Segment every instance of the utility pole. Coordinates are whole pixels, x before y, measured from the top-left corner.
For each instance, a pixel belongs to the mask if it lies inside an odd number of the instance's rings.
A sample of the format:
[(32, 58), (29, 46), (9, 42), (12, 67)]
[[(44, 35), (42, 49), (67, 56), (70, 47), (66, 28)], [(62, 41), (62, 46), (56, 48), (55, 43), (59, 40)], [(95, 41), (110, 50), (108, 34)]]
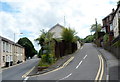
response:
[(16, 36), (15, 35), (18, 34), (24, 34), (22, 33), (14, 33), (14, 52), (12, 53), (14, 53), (13, 56), (14, 54), (13, 59), (13, 64), (15, 64), (16, 60), (15, 62), (16, 55), (16, 51), (17, 47), (15, 50), (15, 44), (16, 44), (15, 40)]
[(96, 27), (96, 41), (98, 39), (98, 35), (97, 24), (97, 19), (95, 17)]
[(66, 22), (65, 17), (64, 15), (64, 28), (66, 26)]
[(96, 25), (96, 42), (97, 46), (99, 46), (98, 37), (98, 32), (97, 27), (98, 29), (97, 24), (97, 19), (95, 19)]

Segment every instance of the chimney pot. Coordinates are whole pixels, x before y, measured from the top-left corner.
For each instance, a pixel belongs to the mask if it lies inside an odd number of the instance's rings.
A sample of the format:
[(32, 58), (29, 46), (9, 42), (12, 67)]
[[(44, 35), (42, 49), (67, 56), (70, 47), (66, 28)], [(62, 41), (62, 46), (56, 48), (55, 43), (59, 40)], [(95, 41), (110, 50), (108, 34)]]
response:
[(114, 12), (115, 11), (113, 7), (112, 12)]

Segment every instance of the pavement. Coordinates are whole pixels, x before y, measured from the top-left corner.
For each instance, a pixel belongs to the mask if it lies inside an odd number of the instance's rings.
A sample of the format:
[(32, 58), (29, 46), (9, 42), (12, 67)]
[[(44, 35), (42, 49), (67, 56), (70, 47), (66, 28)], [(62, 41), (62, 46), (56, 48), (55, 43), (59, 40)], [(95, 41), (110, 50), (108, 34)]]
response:
[(118, 59), (111, 53), (104, 49), (100, 47), (96, 47), (97, 50), (101, 53), (104, 58), (106, 62), (107, 70), (107, 78), (110, 80), (120, 80), (120, 59)]
[[(90, 81), (99, 80), (106, 80), (106, 69), (105, 62), (99, 51), (90, 43), (85, 43), (87, 44), (84, 44), (82, 48), (81, 48), (73, 54), (65, 57), (65, 58), (62, 59), (57, 62), (60, 62), (56, 64), (52, 67), (50, 68), (57, 68), (53, 70), (52, 71), (37, 75), (29, 76), (27, 76), (25, 80), (33, 81), (40, 80), (38, 81), (50, 80), (48, 81), (53, 80), (59, 82), (59, 81), (70, 80), (74, 81), (81, 80), (79, 81), (86, 80), (88, 81), (92, 80)], [(70, 58), (70, 57), (74, 57), (75, 58), (64, 67), (61, 67), (62, 62), (64, 62)]]

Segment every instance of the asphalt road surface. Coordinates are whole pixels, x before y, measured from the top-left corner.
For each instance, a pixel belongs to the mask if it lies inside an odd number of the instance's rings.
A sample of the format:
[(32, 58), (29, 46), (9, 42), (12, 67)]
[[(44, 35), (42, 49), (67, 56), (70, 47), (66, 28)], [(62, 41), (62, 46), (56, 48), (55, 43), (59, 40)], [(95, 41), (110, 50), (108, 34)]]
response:
[(32, 59), (28, 60), (25, 62), (19, 65), (6, 69), (2, 71), (2, 80), (23, 80), (22, 76), (35, 66), (38, 64), (39, 59)]
[(49, 73), (43, 74), (38, 76), (26, 77), (25, 80), (54, 80), (58, 81), (65, 80), (106, 80), (106, 67), (105, 62), (102, 56), (101, 55), (91, 43), (86, 43), (82, 48), (78, 50), (74, 56), (74, 58), (66, 67), (62, 68), (57, 68), (60, 69)]

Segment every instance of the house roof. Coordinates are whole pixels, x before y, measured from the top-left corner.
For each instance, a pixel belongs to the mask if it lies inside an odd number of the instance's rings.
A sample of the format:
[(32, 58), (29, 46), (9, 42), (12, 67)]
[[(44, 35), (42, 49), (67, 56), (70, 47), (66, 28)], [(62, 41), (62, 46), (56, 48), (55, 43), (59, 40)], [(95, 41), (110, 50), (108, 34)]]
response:
[(104, 18), (101, 20), (104, 20), (111, 15), (114, 15), (115, 13), (115, 11), (112, 12)]
[(8, 39), (1, 36), (0, 35), (1, 40), (7, 42), (11, 44), (15, 44), (17, 46), (24, 48), (24, 47)]
[(55, 28), (57, 26), (61, 26), (59, 27), (64, 28), (64, 26), (63, 26), (58, 23), (56, 25), (51, 28), (48, 32)]
[(112, 20), (114, 19), (115, 15), (120, 7), (120, 3), (119, 5), (118, 3), (117, 8), (114, 13)]

